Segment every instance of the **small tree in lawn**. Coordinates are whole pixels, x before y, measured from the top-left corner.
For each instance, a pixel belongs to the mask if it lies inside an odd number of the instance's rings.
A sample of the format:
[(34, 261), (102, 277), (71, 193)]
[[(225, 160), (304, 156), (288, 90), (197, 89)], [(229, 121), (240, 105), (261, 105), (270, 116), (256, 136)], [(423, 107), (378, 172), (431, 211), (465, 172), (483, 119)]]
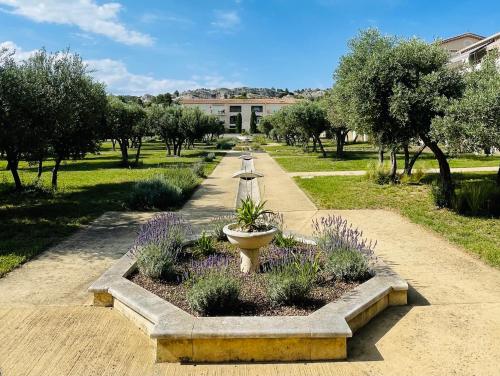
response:
[(59, 168), (62, 161), (68, 159), (79, 159), (84, 157), (86, 153), (97, 151), (104, 132), (105, 118), (105, 111), (107, 103), (104, 86), (93, 79), (88, 72), (86, 66), (79, 55), (67, 51), (57, 54), (51, 61), (53, 75), (52, 84), (54, 88), (54, 97), (55, 121), (50, 139), (50, 145), (54, 155), (55, 163), (52, 173), (52, 186), (56, 189)]
[(257, 133), (257, 120), (256, 115), (254, 111), (251, 111), (250, 124), (250, 133), (252, 134)]
[[(335, 122), (339, 120), (350, 130), (355, 130), (361, 133), (369, 134), (378, 145), (379, 149), (379, 162), (383, 163), (383, 150), (384, 152), (383, 134), (374, 132), (375, 128), (382, 129), (385, 121), (383, 116), (373, 116), (369, 103), (365, 102), (365, 79), (366, 74), (365, 70), (368, 66), (370, 61), (374, 60), (374, 56), (382, 56), (393, 47), (396, 41), (395, 38), (381, 35), (376, 29), (367, 29), (348, 42), (349, 52), (340, 58), (340, 62), (334, 73), (335, 85), (335, 96), (337, 108), (334, 109), (336, 118)], [(379, 94), (370, 91), (370, 99)]]
[[(453, 152), (477, 152), (495, 147), (500, 150), (500, 69), (497, 63), (498, 53), (492, 50), (483, 60), (480, 66), (471, 66), (465, 74), (466, 86), (463, 97), (450, 101), (444, 116), (434, 119), (432, 126), (432, 133), (436, 139), (446, 140), (446, 144)], [(497, 174), (497, 185), (500, 185), (500, 168)]]
[(266, 116), (261, 119), (258, 125), (258, 128), (260, 132), (265, 134), (268, 138), (273, 127), (272, 116)]
[(134, 139), (139, 138), (142, 140), (144, 130), (141, 126), (145, 116), (145, 110), (139, 105), (132, 102), (126, 103), (114, 96), (109, 96), (106, 114), (106, 122), (109, 136), (117, 141), (120, 147), (122, 158), (122, 166), (129, 167), (129, 155), (128, 151), (130, 144)]
[(0, 50), (0, 152), (5, 155), (7, 162), (7, 167), (11, 172), (15, 185), (15, 190), (22, 190), (22, 183), (18, 171), (18, 166), (19, 162), (23, 156), (35, 147), (38, 151), (40, 144), (36, 137), (32, 138), (33, 132), (31, 117), (32, 111), (36, 108), (29, 85), (29, 79), (26, 70), (15, 62), (12, 56), (13, 52), (5, 49)]
[(337, 158), (342, 158), (344, 154), (344, 148), (347, 136), (350, 130), (348, 125), (349, 121), (347, 110), (343, 107), (346, 103), (343, 97), (343, 92), (340, 87), (340, 85), (335, 85), (332, 90), (331, 88), (320, 101), (321, 106), (325, 109), (327, 118), (329, 123), (329, 128), (334, 135), (336, 142), (336, 154)]
[(240, 134), (242, 133), (242, 117), (241, 113), (238, 113), (236, 119), (236, 132)]
[(316, 145), (318, 144), (324, 157), (326, 157), (326, 152), (320, 139), (320, 135), (327, 130), (329, 125), (326, 117), (326, 113), (321, 106), (314, 102), (306, 101), (301, 102), (287, 107), (287, 111), (286, 122), (288, 123), (287, 127), (294, 129), (299, 130), (301, 134), (299, 137), (306, 143), (311, 137)]

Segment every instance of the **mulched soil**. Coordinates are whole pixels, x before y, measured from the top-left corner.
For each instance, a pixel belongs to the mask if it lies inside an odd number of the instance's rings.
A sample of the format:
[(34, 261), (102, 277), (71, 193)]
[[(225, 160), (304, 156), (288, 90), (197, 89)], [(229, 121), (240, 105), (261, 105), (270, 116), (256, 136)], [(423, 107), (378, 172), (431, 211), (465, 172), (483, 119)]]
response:
[[(239, 255), (237, 250), (228, 243), (217, 243), (217, 252), (231, 257), (228, 272), (240, 279), (242, 288), (240, 296), (241, 302), (240, 306), (231, 312), (227, 312), (226, 315), (237, 316), (305, 316), (327, 304), (334, 301), (357, 286), (359, 282), (326, 281), (317, 284), (312, 290), (308, 300), (299, 305), (289, 306), (273, 306), (266, 295), (266, 288), (267, 278), (266, 273), (242, 274), (239, 270)], [(176, 281), (160, 280), (155, 280), (136, 272), (128, 277), (131, 281), (193, 315), (198, 316), (200, 315), (191, 309), (186, 299), (186, 295), (189, 288), (187, 284)], [(179, 270), (189, 270), (191, 266), (192, 256), (180, 261)]]

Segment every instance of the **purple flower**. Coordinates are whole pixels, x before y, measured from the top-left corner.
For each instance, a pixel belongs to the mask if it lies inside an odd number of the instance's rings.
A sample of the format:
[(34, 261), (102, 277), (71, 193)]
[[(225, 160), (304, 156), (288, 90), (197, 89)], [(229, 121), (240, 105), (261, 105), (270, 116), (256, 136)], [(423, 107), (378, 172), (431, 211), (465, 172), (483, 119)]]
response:
[(363, 237), (363, 232), (355, 228), (340, 216), (332, 215), (313, 220), (314, 237), (317, 237), (318, 246), (326, 252), (331, 252), (337, 249), (349, 249), (356, 250), (370, 256), (372, 255), (377, 242), (367, 241), (369, 240)]

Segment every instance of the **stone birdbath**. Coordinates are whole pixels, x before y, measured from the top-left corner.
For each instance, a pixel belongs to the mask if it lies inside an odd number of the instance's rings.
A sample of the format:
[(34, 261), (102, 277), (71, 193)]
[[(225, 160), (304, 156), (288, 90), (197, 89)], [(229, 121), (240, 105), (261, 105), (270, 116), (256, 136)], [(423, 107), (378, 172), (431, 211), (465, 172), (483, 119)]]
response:
[(268, 245), (273, 239), (278, 229), (275, 227), (271, 227), (264, 231), (256, 231), (250, 232), (246, 231), (242, 231), (237, 223), (233, 223), (225, 226), (223, 230), (231, 244), (238, 246), (240, 253), (241, 262), (240, 267), (241, 272), (246, 273), (254, 273), (259, 271), (260, 265), (260, 249)]

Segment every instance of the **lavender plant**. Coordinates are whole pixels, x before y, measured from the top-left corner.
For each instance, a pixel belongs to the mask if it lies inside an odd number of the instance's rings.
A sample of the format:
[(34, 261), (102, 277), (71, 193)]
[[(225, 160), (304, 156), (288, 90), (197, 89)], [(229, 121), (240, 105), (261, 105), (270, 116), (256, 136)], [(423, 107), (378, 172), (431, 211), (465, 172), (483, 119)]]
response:
[(233, 308), (237, 306), (241, 289), (240, 281), (228, 272), (230, 260), (227, 256), (215, 254), (208, 257), (201, 261), (193, 262), (190, 276), (186, 272), (185, 279), (189, 279), (191, 285), (187, 293), (187, 300), (192, 309), (203, 315), (210, 315), (230, 312)]
[(177, 214), (169, 212), (157, 215), (141, 227), (139, 234), (132, 249), (137, 259), (137, 265), (140, 272), (149, 277), (155, 279), (172, 277), (175, 273), (175, 267), (182, 249), (182, 245), (191, 229), (185, 220)]
[(320, 270), (321, 260), (320, 255), (315, 248), (305, 245), (289, 248), (284, 248), (272, 245), (265, 254), (264, 259), (264, 268), (269, 274), (267, 288), (267, 293), (270, 300), (274, 305), (287, 304), (299, 304), (304, 302), (314, 285)]
[(317, 243), (319, 248), (328, 254), (337, 250), (342, 250), (349, 249), (359, 251), (367, 256), (371, 256), (377, 243), (367, 239), (363, 237), (363, 233), (358, 229), (353, 227), (344, 219), (340, 216), (332, 215), (313, 220), (313, 225), (314, 235), (317, 239)]

